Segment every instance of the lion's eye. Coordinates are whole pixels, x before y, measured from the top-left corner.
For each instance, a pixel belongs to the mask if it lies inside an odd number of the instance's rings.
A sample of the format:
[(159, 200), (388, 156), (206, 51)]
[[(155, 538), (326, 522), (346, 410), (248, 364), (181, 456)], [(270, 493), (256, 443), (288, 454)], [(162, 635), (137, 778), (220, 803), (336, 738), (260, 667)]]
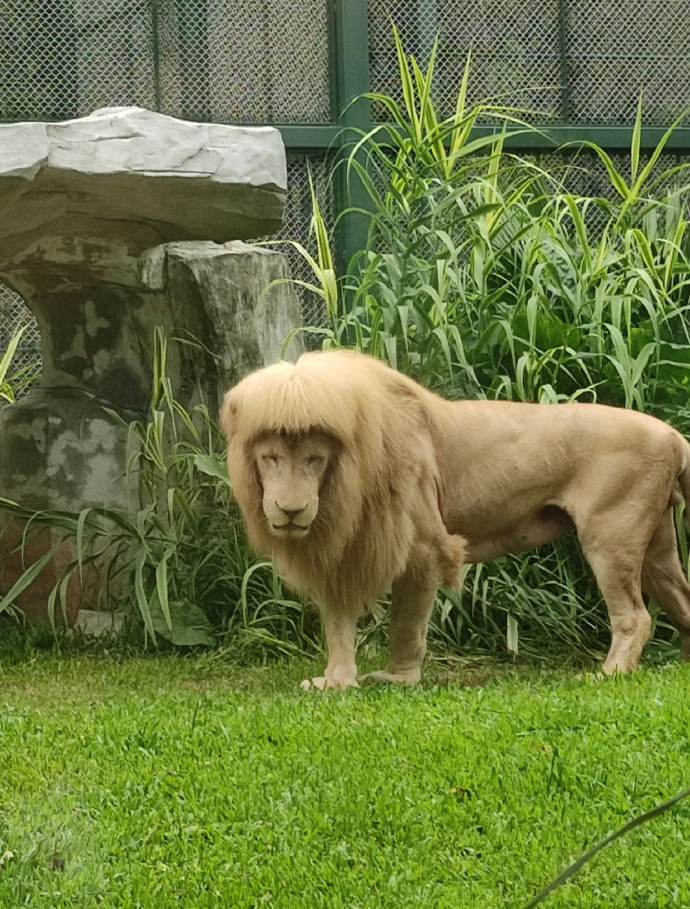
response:
[(262, 461), (267, 467), (271, 467), (273, 468), (277, 466), (278, 460), (277, 456), (273, 455), (262, 455)]
[(324, 464), (325, 460), (324, 456), (318, 455), (312, 455), (307, 458), (307, 464), (311, 467), (315, 468), (320, 467)]

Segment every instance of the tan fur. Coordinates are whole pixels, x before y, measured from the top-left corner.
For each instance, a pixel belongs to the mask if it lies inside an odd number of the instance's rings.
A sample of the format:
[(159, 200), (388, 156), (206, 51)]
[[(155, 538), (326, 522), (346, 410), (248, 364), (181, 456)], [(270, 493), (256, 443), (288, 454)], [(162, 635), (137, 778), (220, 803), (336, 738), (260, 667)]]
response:
[[(414, 683), (419, 677), (429, 615), (438, 586), (457, 584), (464, 554), (463, 536), (469, 561), (482, 561), (543, 544), (575, 528), (607, 602), (612, 626), (612, 645), (604, 667), (606, 671), (635, 669), (651, 625), (642, 597), (642, 589), (660, 601), (680, 631), (683, 655), (690, 659), (690, 591), (677, 555), (670, 506), (690, 493), (690, 444), (663, 422), (635, 412), (589, 404), (539, 405), (485, 401), (448, 402), (375, 359), (344, 350), (304, 354), (295, 365), (280, 363), (249, 375), (225, 396), (220, 420), (228, 439), (228, 468), (253, 548), (272, 559), (290, 587), (316, 600), (323, 614), (330, 662), (318, 686), (341, 687), (356, 683), (354, 640), (356, 621), (362, 611), (392, 587), (391, 656), (388, 669), (373, 677)], [(296, 522), (311, 522), (298, 538), (280, 536), (267, 518), (267, 508), (286, 521), (279, 499), (288, 493)], [(290, 480), (270, 479), (258, 462), (260, 444), (284, 460)], [(317, 437), (328, 440), (327, 466), (313, 477), (308, 444)], [(273, 483), (266, 503), (262, 483)]]

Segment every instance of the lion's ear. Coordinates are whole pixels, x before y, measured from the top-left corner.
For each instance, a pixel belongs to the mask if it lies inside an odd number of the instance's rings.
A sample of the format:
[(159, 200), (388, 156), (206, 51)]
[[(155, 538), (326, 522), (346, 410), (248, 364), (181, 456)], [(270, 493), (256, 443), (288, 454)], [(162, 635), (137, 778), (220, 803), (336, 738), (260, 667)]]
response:
[(232, 390), (225, 394), (219, 413), (219, 423), (228, 441), (230, 441), (236, 430), (236, 420), (238, 408), (238, 403)]

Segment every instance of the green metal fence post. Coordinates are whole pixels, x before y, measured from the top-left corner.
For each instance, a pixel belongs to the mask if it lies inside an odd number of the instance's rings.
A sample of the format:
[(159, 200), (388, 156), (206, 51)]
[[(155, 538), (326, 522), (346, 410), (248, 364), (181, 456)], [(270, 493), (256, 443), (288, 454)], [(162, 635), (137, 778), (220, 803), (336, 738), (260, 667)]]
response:
[[(359, 97), (369, 91), (369, 65), (367, 0), (335, 0), (333, 11), (333, 38), (335, 62), (334, 85), (334, 111), (341, 129), (341, 146), (347, 146), (354, 136), (353, 130), (365, 131), (371, 128), (370, 107), (368, 100)], [(342, 273), (354, 254), (365, 247), (367, 234), (367, 218), (352, 212), (341, 218), (339, 236), (339, 268)], [(338, 179), (336, 206), (341, 211), (349, 207), (367, 209), (369, 202), (368, 197), (360, 181), (351, 173), (348, 182), (345, 166), (340, 166), (337, 171)]]

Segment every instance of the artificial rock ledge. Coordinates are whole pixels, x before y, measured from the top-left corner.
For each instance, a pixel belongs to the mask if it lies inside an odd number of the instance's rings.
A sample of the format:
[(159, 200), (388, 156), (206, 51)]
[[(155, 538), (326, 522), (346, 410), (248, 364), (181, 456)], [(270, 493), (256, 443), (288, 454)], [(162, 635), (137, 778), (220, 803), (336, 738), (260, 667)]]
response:
[(150, 394), (153, 327), (189, 331), (216, 355), (213, 361), (176, 348), (170, 361), (171, 375), (182, 403), (193, 404), (199, 386), (213, 402), (245, 371), (280, 358), (286, 334), (299, 323), (299, 305), (289, 284), (272, 282), (289, 276), (284, 256), (239, 241), (273, 232), (281, 223), (286, 187), (285, 153), (278, 130), (191, 123), (136, 108), (115, 108), (63, 123), (0, 124), (0, 280), (20, 293), (36, 317), (41, 334), (43, 369), (42, 382), (20, 401), (0, 411), (0, 495), (32, 508), (78, 511), (87, 506), (126, 507), (132, 502), (125, 483), (127, 433), (114, 414), (127, 418), (143, 415)]

